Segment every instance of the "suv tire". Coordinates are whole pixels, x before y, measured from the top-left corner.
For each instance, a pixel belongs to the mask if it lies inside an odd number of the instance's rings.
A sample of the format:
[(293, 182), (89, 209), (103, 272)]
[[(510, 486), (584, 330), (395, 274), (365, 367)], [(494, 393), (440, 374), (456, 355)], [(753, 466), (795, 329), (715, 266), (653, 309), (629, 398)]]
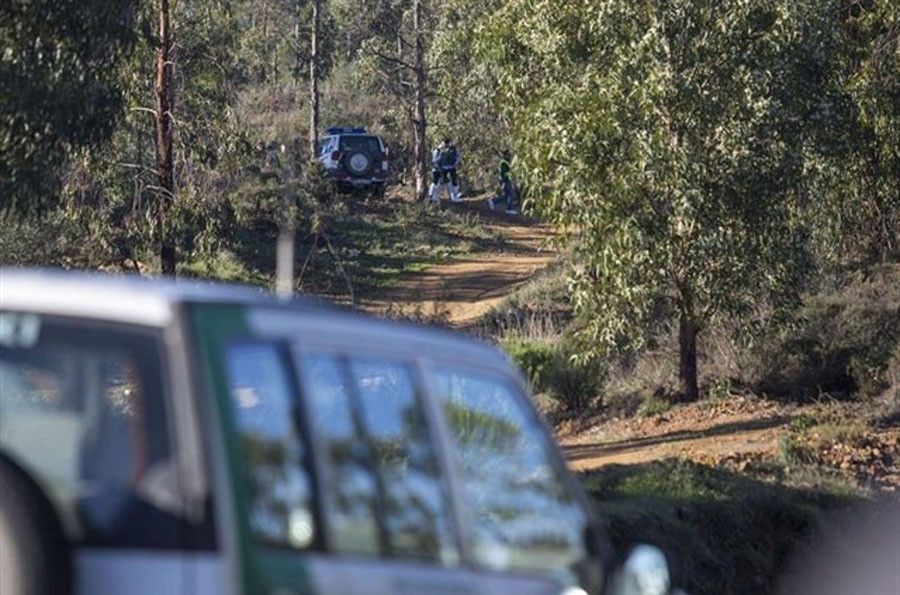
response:
[(72, 566), (69, 546), (55, 512), (50, 504), (35, 485), (8, 463), (0, 459), (0, 595), (72, 595)]
[(345, 156), (345, 166), (347, 170), (352, 176), (359, 177), (365, 176), (371, 170), (373, 162), (374, 161), (371, 156), (361, 151), (355, 151)]

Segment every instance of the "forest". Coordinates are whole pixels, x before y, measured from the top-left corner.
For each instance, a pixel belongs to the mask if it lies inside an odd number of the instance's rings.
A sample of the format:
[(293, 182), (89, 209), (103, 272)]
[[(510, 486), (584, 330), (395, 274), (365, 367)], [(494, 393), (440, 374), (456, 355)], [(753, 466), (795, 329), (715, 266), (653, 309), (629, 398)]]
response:
[(299, 246), (323, 252), (301, 290), (329, 293), (314, 283), (340, 265), (347, 248), (341, 224), (346, 201), (335, 196), (310, 154), (324, 126), (366, 126), (390, 145), (394, 181), (410, 200), (425, 198), (431, 146), (450, 135), (465, 155), (463, 186), (471, 195), (491, 186), (500, 150), (513, 149), (515, 174), (527, 190), (526, 209), (554, 226), (566, 251), (572, 301), (583, 322), (573, 334), (576, 356), (586, 360), (639, 349), (653, 339), (660, 321), (678, 326), (680, 395), (697, 399), (697, 337), (723, 321), (738, 321), (742, 336), (790, 321), (803, 293), (843, 272), (896, 262), (900, 248), (900, 8), (886, 0), (762, 0), (653, 2), (502, 0), (116, 0), (15, 0), (2, 8), (0, 67), (0, 188), (4, 263), (51, 265), (232, 279), (272, 285), (265, 249), (281, 228), (296, 230)]
[[(662, 545), (691, 593), (769, 592), (788, 552), (817, 526), (820, 512), (900, 486), (900, 5), (888, 0), (8, 0), (0, 3), (0, 265), (76, 269), (245, 283), (275, 290), (277, 238), (292, 238), (292, 290), (361, 309), (378, 300), (380, 314), (457, 328), (497, 343), (522, 367), (574, 466), (610, 521), (609, 532), (618, 546), (636, 538)], [(493, 258), (491, 280), (538, 243), (553, 262), (520, 286), (498, 288), (490, 311), (460, 325), (437, 313), (397, 311), (392, 301), (411, 276), (427, 272), (438, 302), (470, 289), (440, 266), (477, 267)], [(319, 138), (330, 127), (364, 127), (388, 145), (391, 177), (387, 195), (379, 199), (337, 192), (316, 159)], [(461, 152), (462, 205), (430, 206), (431, 149), (450, 137)], [(525, 217), (502, 219), (479, 208), (496, 190), (498, 161), (509, 150)], [(613, 446), (593, 442), (600, 431), (623, 438)], [(757, 450), (723, 453), (739, 438)], [(674, 451), (674, 441), (685, 440), (693, 450)]]

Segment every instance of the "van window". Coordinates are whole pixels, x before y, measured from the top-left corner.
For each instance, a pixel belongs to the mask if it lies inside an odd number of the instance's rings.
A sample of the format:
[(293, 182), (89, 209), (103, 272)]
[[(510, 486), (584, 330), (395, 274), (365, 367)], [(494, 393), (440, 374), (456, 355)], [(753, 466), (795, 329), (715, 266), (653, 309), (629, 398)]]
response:
[(362, 151), (368, 153), (381, 153), (381, 145), (377, 136), (353, 135), (346, 135), (340, 137), (340, 150), (345, 153), (357, 151)]
[(571, 494), (551, 455), (549, 440), (523, 396), (503, 380), (460, 370), (440, 370), (434, 374), (433, 380), (446, 422), (455, 441), (455, 458), (462, 481), (464, 534), (475, 563), (486, 568), (498, 570), (545, 571), (549, 573), (567, 572), (585, 558), (584, 537), (587, 520), (585, 513)]
[(368, 554), (436, 562), (447, 565), (455, 564), (459, 555), (451, 536), (446, 486), (438, 465), (436, 451), (412, 372), (405, 364), (377, 359), (347, 358), (331, 355), (305, 356), (303, 367), (315, 436), (323, 446), (327, 466), (325, 515), (332, 537), (332, 548), (339, 553)]
[(349, 383), (343, 367), (337, 358), (329, 355), (305, 357), (301, 371), (305, 382), (311, 421), (315, 438), (320, 446), (327, 464), (323, 481), (326, 494), (323, 507), (332, 547), (335, 551), (348, 554), (377, 555), (380, 550), (376, 513), (377, 489), (375, 472), (370, 463), (368, 450), (359, 438), (363, 434), (359, 417), (355, 414), (351, 400)]
[(240, 445), (242, 451), (250, 502), (248, 516), (252, 535), (258, 543), (302, 549), (313, 544), (315, 533), (311, 502), (311, 482), (307, 471), (305, 451), (298, 428), (296, 404), (290, 370), (280, 348), (276, 345), (263, 343), (234, 344), (227, 349), (226, 361), (230, 391)]
[(412, 375), (408, 367), (402, 364), (366, 359), (353, 359), (350, 366), (363, 413), (365, 438), (369, 444), (383, 489), (383, 520), (387, 533), (389, 553), (400, 557), (439, 560), (449, 563), (454, 560), (455, 550), (451, 548), (451, 526), (447, 513), (446, 493), (438, 465), (436, 452)]
[(153, 333), (127, 327), (5, 312), (0, 314), (0, 328), (22, 327), (14, 319), (28, 316), (29, 341), (0, 340), (0, 448), (50, 490), (76, 543), (123, 548), (174, 548), (180, 546), (182, 497), (177, 481), (176, 465), (170, 451), (162, 376), (159, 337)]

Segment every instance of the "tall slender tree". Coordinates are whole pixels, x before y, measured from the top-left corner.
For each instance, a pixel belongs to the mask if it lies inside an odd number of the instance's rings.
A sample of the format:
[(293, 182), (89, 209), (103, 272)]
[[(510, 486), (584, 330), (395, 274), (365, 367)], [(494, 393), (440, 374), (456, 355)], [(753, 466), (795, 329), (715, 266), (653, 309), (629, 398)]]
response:
[(415, 95), (414, 142), (416, 195), (418, 199), (422, 200), (426, 198), (428, 186), (427, 177), (428, 172), (427, 161), (428, 148), (427, 143), (427, 128), (425, 95), (427, 82), (426, 77), (422, 4), (422, 0), (413, 0), (412, 10), (414, 45), (414, 58), (413, 67), (415, 79), (414, 91)]
[(156, 53), (156, 68), (155, 89), (156, 105), (155, 112), (156, 134), (156, 175), (157, 179), (156, 198), (156, 232), (160, 270), (163, 275), (175, 276), (176, 271), (176, 254), (174, 241), (168, 227), (168, 214), (175, 199), (175, 189), (173, 159), (173, 128), (174, 122), (172, 111), (174, 100), (174, 90), (172, 82), (172, 37), (169, 0), (158, 0), (158, 35)]
[(310, 114), (309, 131), (309, 142), (310, 160), (315, 159), (318, 152), (318, 147), (320, 112), (320, 100), (319, 81), (320, 77), (319, 58), (320, 31), (321, 25), (321, 0), (312, 0), (312, 10), (309, 63), (310, 78), (309, 83), (310, 96), (309, 107)]

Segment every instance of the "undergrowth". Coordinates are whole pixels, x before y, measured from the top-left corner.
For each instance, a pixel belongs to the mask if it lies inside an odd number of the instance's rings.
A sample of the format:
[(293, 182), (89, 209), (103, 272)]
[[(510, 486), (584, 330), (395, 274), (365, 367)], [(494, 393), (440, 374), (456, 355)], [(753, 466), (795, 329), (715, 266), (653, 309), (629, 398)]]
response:
[(583, 483), (597, 505), (616, 551), (625, 552), (640, 542), (659, 546), (669, 558), (674, 584), (694, 595), (720, 595), (724, 593), (771, 593), (788, 562), (811, 535), (822, 527), (829, 514), (846, 509), (860, 500), (856, 495), (848, 493), (840, 495), (764, 483), (730, 472), (679, 460), (668, 460), (631, 466), (614, 466), (582, 474)]

